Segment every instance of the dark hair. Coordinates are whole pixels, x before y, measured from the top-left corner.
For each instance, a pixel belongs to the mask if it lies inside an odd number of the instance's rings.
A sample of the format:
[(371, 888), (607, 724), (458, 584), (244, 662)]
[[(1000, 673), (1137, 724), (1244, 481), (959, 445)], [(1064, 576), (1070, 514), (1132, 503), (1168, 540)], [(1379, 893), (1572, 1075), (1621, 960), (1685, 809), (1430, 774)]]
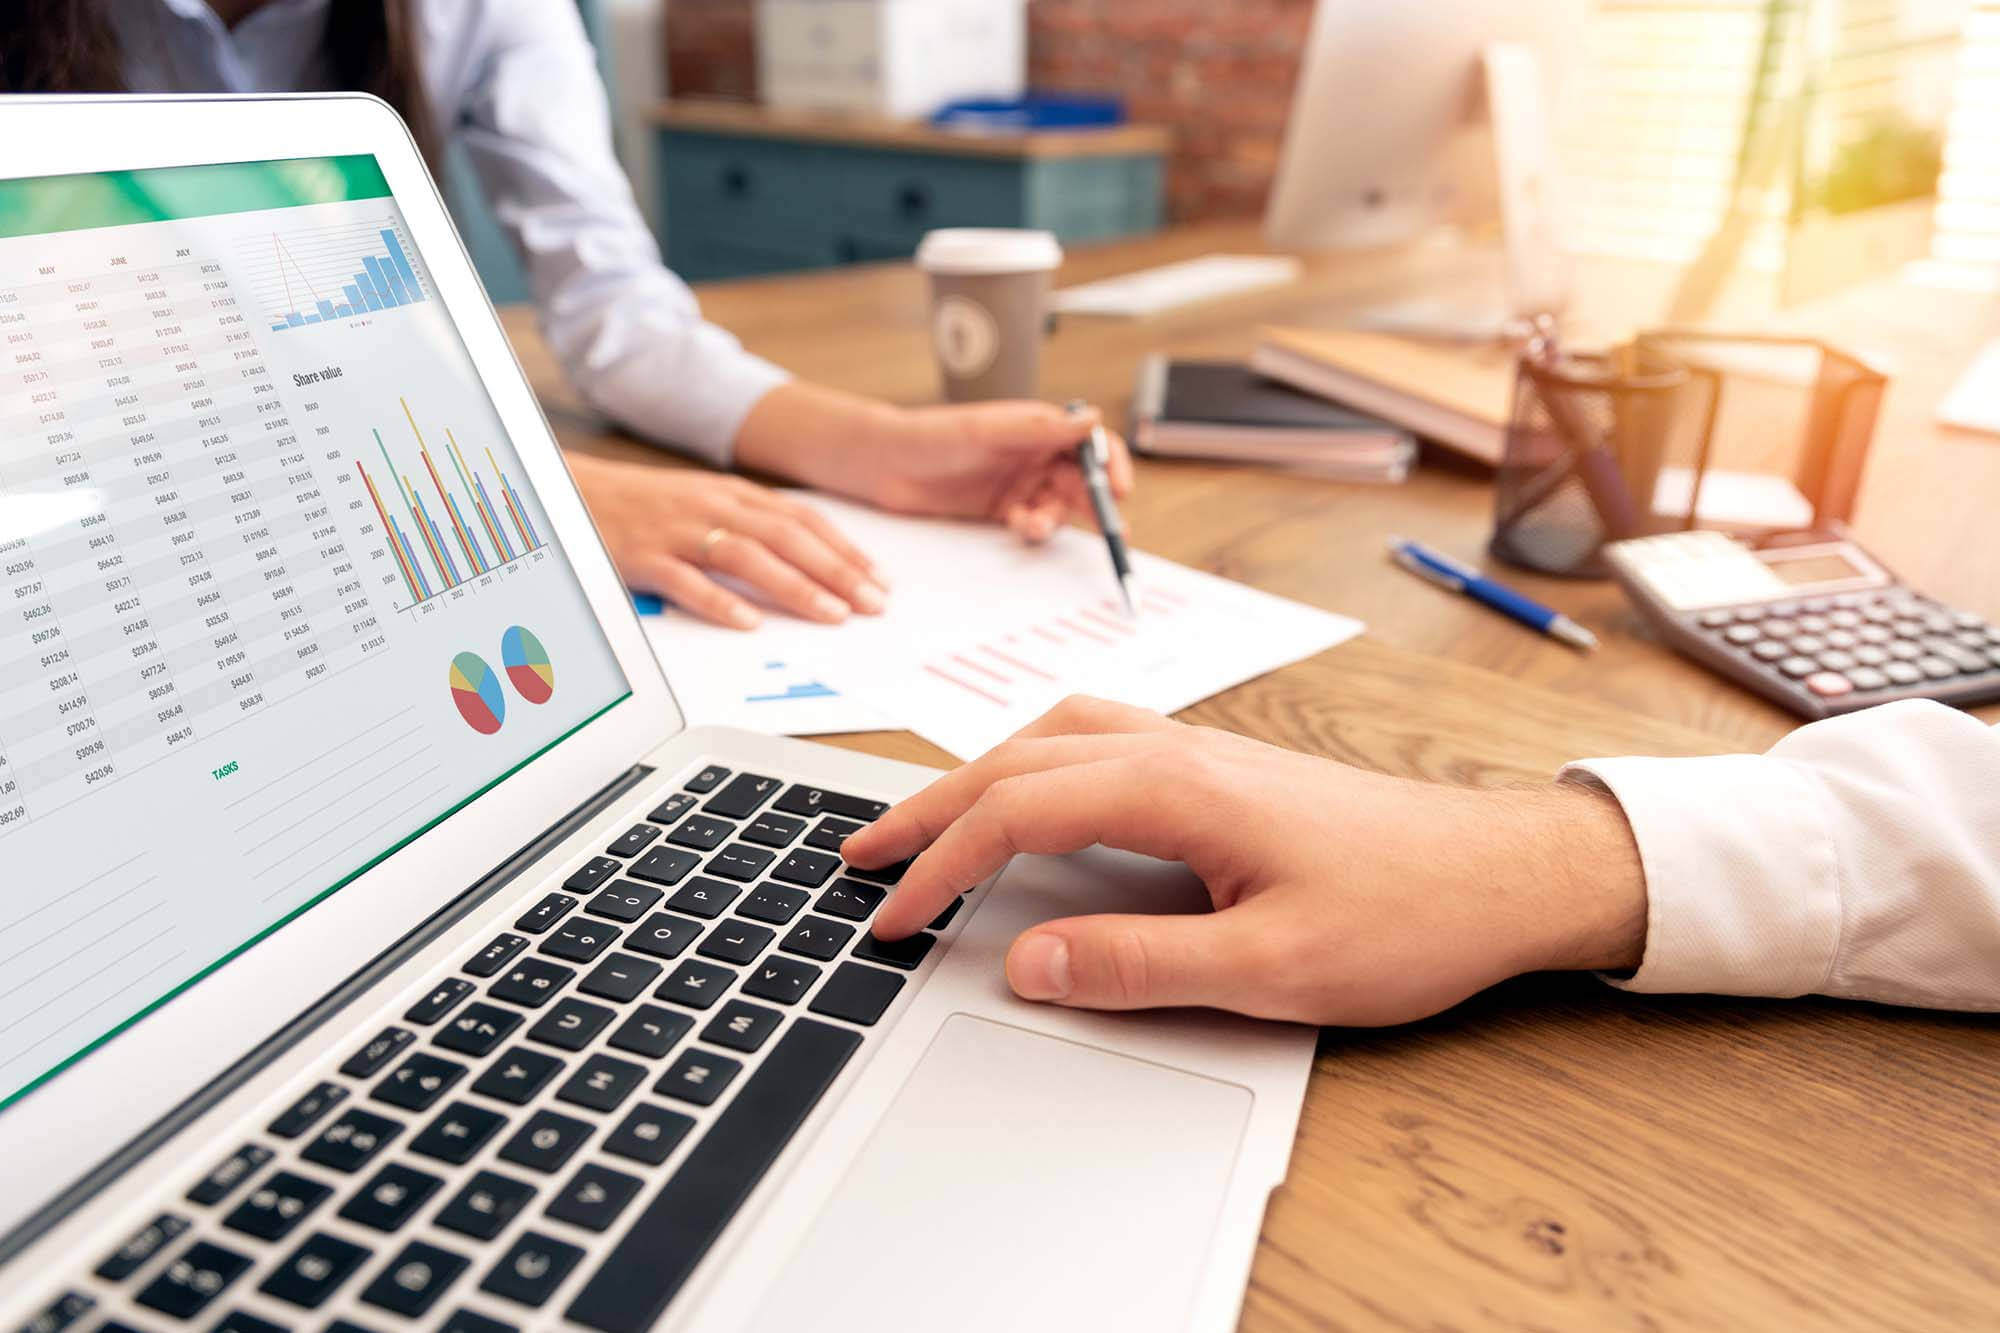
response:
[[(120, 0), (7, 0), (0, 4), (0, 93), (125, 92), (118, 35), (106, 16), (106, 5)], [(410, 0), (334, 0), (327, 17), (327, 57), (337, 87), (374, 94), (390, 104), (404, 119), (427, 161), (437, 166), (437, 130), (421, 80), (417, 29)]]

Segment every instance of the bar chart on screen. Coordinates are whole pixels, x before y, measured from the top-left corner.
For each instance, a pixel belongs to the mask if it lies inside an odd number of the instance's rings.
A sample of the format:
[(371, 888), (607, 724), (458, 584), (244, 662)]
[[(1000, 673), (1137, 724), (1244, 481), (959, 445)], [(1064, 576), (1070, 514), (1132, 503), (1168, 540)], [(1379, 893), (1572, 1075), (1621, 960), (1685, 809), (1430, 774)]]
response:
[(427, 282), (417, 272), (414, 250), (397, 219), (387, 216), (265, 233), (239, 243), (239, 265), (270, 328), (276, 333), (426, 302), (429, 298)]

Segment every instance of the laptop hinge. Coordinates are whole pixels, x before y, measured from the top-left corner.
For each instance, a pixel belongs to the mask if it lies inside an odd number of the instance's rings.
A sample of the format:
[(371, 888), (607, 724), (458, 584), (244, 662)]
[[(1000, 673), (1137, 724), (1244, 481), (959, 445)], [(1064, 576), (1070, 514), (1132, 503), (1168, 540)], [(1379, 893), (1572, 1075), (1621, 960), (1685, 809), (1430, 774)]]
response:
[(419, 924), (282, 1028), (122, 1146), (0, 1239), (0, 1264), (5, 1264), (45, 1232), (75, 1211), (137, 1163), (324, 1025), (336, 1018), (350, 1003), (490, 899), (509, 888), (560, 843), (646, 779), (654, 769), (637, 764), (591, 796)]

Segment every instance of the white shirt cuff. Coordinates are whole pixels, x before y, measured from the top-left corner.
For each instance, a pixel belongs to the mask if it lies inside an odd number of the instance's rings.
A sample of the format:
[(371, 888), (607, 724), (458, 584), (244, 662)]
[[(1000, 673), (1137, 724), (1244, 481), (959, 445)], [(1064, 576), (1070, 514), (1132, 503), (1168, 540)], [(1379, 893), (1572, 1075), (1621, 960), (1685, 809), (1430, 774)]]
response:
[(1605, 978), (1613, 984), (1635, 991), (1794, 996), (1822, 990), (1834, 964), (1842, 927), (1839, 869), (1826, 795), (1806, 767), (1764, 754), (1679, 759), (1627, 758), (1585, 760), (1567, 766), (1560, 777), (1603, 787), (1621, 803), (1639, 848), (1648, 894), (1648, 935), (1641, 965), (1630, 978)]

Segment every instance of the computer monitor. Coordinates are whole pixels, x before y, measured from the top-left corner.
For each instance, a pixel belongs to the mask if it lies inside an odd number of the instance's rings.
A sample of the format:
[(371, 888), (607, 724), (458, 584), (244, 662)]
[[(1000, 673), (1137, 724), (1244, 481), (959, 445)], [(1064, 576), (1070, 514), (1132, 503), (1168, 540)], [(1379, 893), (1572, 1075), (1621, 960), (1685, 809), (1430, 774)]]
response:
[(1266, 223), (1267, 238), (1278, 247), (1296, 250), (1355, 249), (1397, 244), (1449, 226), (1466, 232), (1499, 218), (1506, 241), (1508, 308), (1485, 320), (1556, 313), (1566, 300), (1568, 280), (1559, 235), (1561, 209), (1554, 188), (1548, 116), (1571, 52), (1582, 44), (1589, 0), (1425, 0), (1419, 4), (1384, 4), (1358, 0), (1322, 0), (1315, 13)]

